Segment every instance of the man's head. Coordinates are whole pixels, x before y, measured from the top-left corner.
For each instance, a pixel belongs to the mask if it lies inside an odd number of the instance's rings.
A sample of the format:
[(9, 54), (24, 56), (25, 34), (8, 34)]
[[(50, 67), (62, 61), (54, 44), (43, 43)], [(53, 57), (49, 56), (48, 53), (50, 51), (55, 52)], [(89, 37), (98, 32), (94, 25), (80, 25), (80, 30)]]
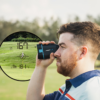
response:
[[(59, 48), (55, 53), (54, 55), (57, 57), (57, 62), (58, 60), (57, 67), (58, 65), (57, 71), (62, 74), (66, 76), (69, 76), (71, 72), (77, 65), (77, 64), (81, 65), (84, 61), (84, 63), (88, 60), (92, 62), (96, 62), (94, 61), (96, 60), (99, 53), (100, 47), (100, 27), (97, 25), (91, 22), (74, 22), (76, 23), (71, 23), (62, 25), (57, 33), (57, 38), (59, 35)], [(60, 44), (60, 43), (65, 43), (61, 45)]]

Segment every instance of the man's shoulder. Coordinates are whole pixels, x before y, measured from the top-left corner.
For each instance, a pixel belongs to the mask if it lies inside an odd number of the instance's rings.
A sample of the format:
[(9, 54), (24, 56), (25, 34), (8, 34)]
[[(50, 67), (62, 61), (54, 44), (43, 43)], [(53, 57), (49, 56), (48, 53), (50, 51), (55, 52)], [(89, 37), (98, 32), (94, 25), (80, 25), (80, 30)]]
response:
[(71, 87), (71, 91), (69, 92), (76, 91), (78, 92), (79, 90), (81, 94), (83, 93), (87, 93), (88, 91), (88, 93), (97, 89), (98, 89), (99, 92), (100, 90), (100, 77), (98, 76), (94, 76), (96, 77), (93, 77), (83, 83), (76, 88), (73, 86)]
[(89, 87), (93, 87), (91, 86), (95, 87), (99, 87), (100, 89), (100, 77), (98, 76), (97, 76), (90, 78), (87, 82), (86, 80), (86, 84), (85, 84), (87, 88)]
[(88, 80), (83, 84), (82, 83), (82, 87), (85, 93), (91, 93), (92, 90), (93, 92), (97, 90), (98, 90), (100, 94), (100, 77), (98, 76), (94, 76), (96, 77), (91, 78)]
[(86, 84), (84, 84), (84, 90), (83, 94), (86, 99), (89, 100), (100, 100), (100, 77), (98, 76), (96, 76), (88, 80)]

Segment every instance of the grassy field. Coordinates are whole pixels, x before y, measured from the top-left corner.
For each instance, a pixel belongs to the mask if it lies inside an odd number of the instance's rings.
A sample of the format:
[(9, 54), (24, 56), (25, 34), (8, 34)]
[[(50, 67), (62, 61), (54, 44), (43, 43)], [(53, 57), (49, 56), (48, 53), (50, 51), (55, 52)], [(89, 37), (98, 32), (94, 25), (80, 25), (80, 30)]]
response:
[[(31, 50), (31, 54), (28, 52), (25, 53), (31, 56), (29, 57), (31, 58), (26, 59), (25, 63), (26, 62), (30, 63), (29, 64), (30, 68), (24, 69), (26, 68), (20, 69), (19, 68), (19, 67), (15, 69), (13, 67), (11, 70), (11, 66), (14, 61), (20, 61), (20, 59), (16, 57), (19, 53), (23, 52), (22, 51), (20, 52), (16, 51), (16, 47), (15, 44), (13, 42), (12, 47), (14, 47), (15, 45), (15, 48), (12, 49), (12, 51), (10, 50), (9, 49), (11, 43), (5, 43), (5, 47), (4, 45), (1, 49), (0, 47), (0, 65), (4, 66), (2, 67), (6, 73), (7, 73), (14, 78), (26, 79), (30, 79), (32, 74), (34, 70), (34, 68), (31, 68), (36, 63), (32, 63), (33, 60), (32, 60), (29, 62), (27, 61), (30, 61), (27, 59), (35, 59), (34, 57), (32, 58), (32, 50), (31, 45), (33, 45), (32, 43), (30, 46)], [(26, 95), (29, 82), (29, 81), (24, 82), (18, 81), (13, 80), (8, 77), (0, 70), (0, 100), (26, 100)], [(49, 67), (47, 71), (45, 82), (45, 86), (46, 94), (51, 93), (59, 89), (59, 87), (65, 83), (65, 80), (69, 78), (70, 77), (65, 77), (57, 73), (56, 68), (56, 62), (54, 59), (54, 61)], [(98, 61), (95, 63), (99, 65), (100, 62)], [(15, 55), (9, 56), (14, 53), (15, 53)], [(94, 68), (99, 70), (100, 70), (100, 69), (96, 68)], [(15, 60), (14, 57), (15, 57), (17, 58)], [(37, 53), (33, 54), (33, 55), (37, 55), (35, 54)], [(7, 60), (6, 58), (7, 56)], [(20, 63), (22, 63), (21, 61)]]
[[(27, 50), (25, 45), (24, 44), (23, 49), (17, 49), (18, 45), (17, 47), (17, 42), (3, 42), (3, 43), (0, 49), (0, 64), (5, 73), (10, 77), (17, 80), (29, 80), (33, 71), (34, 71), (35, 66), (36, 62), (35, 64), (36, 60), (37, 48), (33, 47), (35, 46), (37, 46), (35, 45), (39, 43), (37, 42), (28, 42), (28, 48)], [(21, 59), (21, 55), (23, 51), (26, 56), (26, 58), (25, 59)], [(54, 68), (56, 66), (50, 66)], [(23, 44), (22, 42), (21, 46)], [(12, 49), (9, 48), (12, 47)], [(14, 68), (15, 67), (17, 68)]]
[[(35, 66), (36, 58), (35, 60), (37, 52), (37, 48), (33, 47), (37, 44), (39, 43), (37, 42), (28, 42), (28, 48), (27, 50), (25, 45), (24, 44), (23, 49), (18, 49), (17, 46), (18, 48), (17, 42), (3, 42), (3, 43), (0, 49), (0, 64), (5, 73), (9, 76), (15, 79), (20, 80), (26, 80), (30, 79), (32, 71), (34, 70)], [(26, 55), (26, 58), (24, 59), (21, 58), (22, 52)], [(23, 44), (24, 43), (20, 44), (23, 45)], [(12, 48), (12, 49), (9, 48), (13, 47)]]
[[(0, 100), (24, 100), (26, 99), (26, 95), (29, 82), (29, 81), (24, 82), (16, 81), (13, 80), (9, 78), (0, 70)], [(45, 82), (46, 95), (48, 93), (50, 93), (59, 89), (59, 87), (65, 83), (65, 80), (69, 77), (65, 77), (57, 73), (56, 68), (50, 68), (55, 65), (56, 65), (55, 60), (49, 67), (47, 71)], [(30, 73), (32, 76), (33, 70), (32, 73)]]

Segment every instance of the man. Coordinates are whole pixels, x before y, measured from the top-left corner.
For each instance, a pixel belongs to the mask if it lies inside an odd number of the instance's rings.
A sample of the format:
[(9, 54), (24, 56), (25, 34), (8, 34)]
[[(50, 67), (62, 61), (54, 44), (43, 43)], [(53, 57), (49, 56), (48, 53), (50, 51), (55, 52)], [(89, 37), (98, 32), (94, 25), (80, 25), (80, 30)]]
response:
[(22, 52), (21, 58), (25, 57), (24, 56), (24, 53)]
[[(37, 59), (38, 55), (36, 57), (36, 64), (35, 69), (32, 76), (30, 81), (29, 84), (27, 92), (27, 100), (100, 100), (100, 71), (96, 70), (94, 70), (94, 65), (99, 53), (100, 49), (100, 27), (97, 25), (91, 22), (74, 22), (76, 23), (71, 23), (62, 25), (59, 30), (58, 32), (59, 40), (59, 46), (58, 50), (54, 53), (51, 53), (50, 55), (50, 59), (42, 60)], [(47, 95), (45, 95), (44, 82), (47, 68), (54, 60), (56, 56), (57, 64), (56, 62), (57, 68), (57, 72), (65, 76), (69, 76), (71, 78), (68, 80), (66, 80), (65, 85), (61, 86), (58, 91), (56, 91)], [(45, 45), (49, 44), (50, 43), (56, 43), (52, 41), (46, 41), (41, 42), (41, 41), (38, 43)]]

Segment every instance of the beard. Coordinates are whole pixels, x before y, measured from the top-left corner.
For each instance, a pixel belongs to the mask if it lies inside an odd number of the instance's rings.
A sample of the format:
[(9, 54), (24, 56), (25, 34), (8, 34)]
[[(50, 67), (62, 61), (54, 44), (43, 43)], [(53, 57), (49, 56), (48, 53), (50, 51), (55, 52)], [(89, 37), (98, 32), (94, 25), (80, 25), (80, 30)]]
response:
[(59, 62), (57, 64), (57, 72), (65, 76), (69, 76), (73, 69), (76, 67), (77, 63), (77, 55), (76, 54), (72, 54), (68, 59), (63, 61), (62, 63), (61, 61), (58, 57), (57, 59)]

